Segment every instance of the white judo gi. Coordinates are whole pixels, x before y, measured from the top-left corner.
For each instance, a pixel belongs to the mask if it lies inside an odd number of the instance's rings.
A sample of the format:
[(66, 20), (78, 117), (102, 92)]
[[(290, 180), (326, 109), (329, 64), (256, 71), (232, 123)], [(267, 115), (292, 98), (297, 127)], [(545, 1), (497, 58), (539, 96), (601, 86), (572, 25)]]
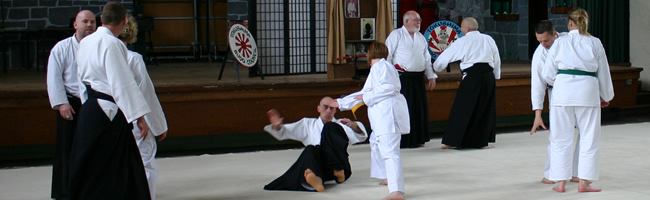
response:
[[(542, 71), (544, 64), (546, 60), (549, 49), (546, 49), (541, 43), (536, 49), (533, 55), (531, 66), (531, 96), (532, 110), (542, 110), (544, 102), (547, 85), (546, 81), (542, 78)], [(549, 179), (550, 163), (551, 145), (549, 143), (547, 150), (547, 156), (545, 161), (543, 177)], [(574, 155), (573, 160), (573, 165), (572, 176), (577, 178), (578, 155), (579, 149), (579, 145), (575, 145)], [(563, 33), (558, 33), (558, 37), (566, 36), (569, 33), (565, 32), (561, 32)], [(552, 88), (548, 88), (549, 100), (552, 94)]]
[[(146, 175), (136, 143), (131, 132), (132, 127), (128, 124), (151, 112), (150, 108), (138, 86), (134, 78), (134, 74), (127, 63), (127, 47), (107, 27), (99, 27), (96, 32), (88, 36), (81, 41), (77, 54), (78, 74), (81, 82), (90, 88), (80, 87), (81, 99), (84, 103), (82, 108), (71, 155), (71, 195), (71, 199), (96, 199), (100, 198), (111, 199), (150, 199), (149, 187), (146, 182)], [(128, 189), (119, 186), (129, 185)]]
[[(293, 140), (302, 142), (304, 146), (313, 145), (320, 145), (321, 139), (321, 135), (324, 125), (323, 120), (320, 118), (305, 118), (293, 123), (283, 124), (279, 130), (274, 130), (271, 124), (264, 127), (264, 130), (278, 140)], [(340, 125), (343, 129), (348, 137), (350, 145), (365, 141), (368, 136), (365, 127), (362, 123), (357, 121), (355, 122), (363, 132), (361, 133), (357, 133), (351, 128), (345, 124), (341, 123), (339, 119), (333, 118), (332, 121)]]
[(600, 125), (601, 117), (600, 98), (608, 102), (613, 99), (614, 94), (608, 62), (603, 46), (598, 38), (579, 34), (578, 30), (571, 30), (568, 35), (556, 39), (549, 51), (542, 73), (543, 78), (549, 85), (553, 85), (553, 93), (550, 100), (550, 132), (551, 158), (549, 180), (560, 181), (570, 179), (572, 175), (572, 156), (571, 152), (574, 138), (573, 129), (577, 126), (580, 132), (578, 167), (578, 178), (589, 180), (598, 180), (599, 158), (599, 146), (601, 129)]
[(402, 134), (408, 134), (410, 130), (409, 114), (405, 98), (400, 92), (401, 86), (398, 73), (392, 64), (382, 59), (370, 67), (370, 72), (362, 90), (342, 98), (337, 99), (340, 110), (349, 110), (355, 105), (361, 103), (360, 99), (355, 101), (354, 96), (363, 95), (363, 101), (368, 107), (368, 115), (371, 125), (372, 133), (370, 137), (371, 153), (371, 178), (387, 179), (388, 183), (389, 192), (393, 192), (397, 191), (404, 192), (404, 179), (400, 156), (400, 140)]
[[(150, 128), (150, 134), (145, 139), (135, 140), (141, 153), (143, 163), (147, 177), (152, 200), (155, 200), (156, 187), (158, 178), (158, 169), (155, 160), (157, 149), (157, 145), (155, 136), (159, 136), (168, 131), (167, 122), (162, 108), (155, 92), (154, 86), (148, 73), (142, 56), (136, 52), (128, 51), (128, 64), (132, 69), (136, 83), (140, 89), (147, 103), (152, 111), (144, 116)], [(134, 125), (133, 134), (136, 139), (140, 137), (140, 131), (138, 127)]]

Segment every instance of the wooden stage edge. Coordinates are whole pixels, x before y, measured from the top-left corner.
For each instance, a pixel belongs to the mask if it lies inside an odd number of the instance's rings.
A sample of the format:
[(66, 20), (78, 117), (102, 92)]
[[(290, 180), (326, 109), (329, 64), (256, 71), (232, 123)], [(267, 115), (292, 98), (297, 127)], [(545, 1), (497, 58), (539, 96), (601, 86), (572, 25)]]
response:
[[(203, 70), (200, 66), (191, 67), (157, 66), (149, 69), (168, 121), (169, 135), (167, 139), (159, 143), (159, 152), (239, 148), (253, 148), (263, 146), (282, 144), (294, 144), (290, 142), (278, 142), (267, 134), (263, 133), (263, 127), (269, 123), (266, 113), (270, 108), (276, 108), (281, 112), (285, 122), (294, 122), (303, 117), (317, 117), (316, 107), (320, 99), (324, 96), (336, 97), (357, 91), (362, 88), (364, 80), (340, 79), (327, 79), (325, 74), (296, 75), (288, 76), (267, 76), (261, 81), (259, 77), (242, 78), (242, 82), (230, 81), (217, 82), (214, 66)], [(44, 73), (36, 76), (34, 85), (4, 86), (0, 88), (0, 128), (0, 161), (28, 159), (49, 159), (53, 154), (56, 133), (55, 112), (50, 108), (44, 83)], [(502, 65), (502, 80), (497, 80), (497, 104), (498, 126), (510, 126), (531, 123), (533, 118), (530, 100), (530, 67), (527, 61)], [(434, 91), (427, 91), (432, 132), (439, 132), (443, 130), (452, 105), (461, 77), (456, 67), (452, 67), (452, 73), (441, 72)], [(612, 107), (635, 106), (639, 75), (641, 68), (612, 66), (611, 71), (616, 96), (611, 103)], [(369, 128), (366, 110), (362, 109), (356, 113), (360, 120)], [(352, 113), (338, 111), (337, 117), (353, 118)], [(9, 75), (1, 75), (0, 81), (7, 80)], [(233, 72), (226, 71), (225, 76), (232, 76)], [(244, 69), (241, 74), (247, 74)]]

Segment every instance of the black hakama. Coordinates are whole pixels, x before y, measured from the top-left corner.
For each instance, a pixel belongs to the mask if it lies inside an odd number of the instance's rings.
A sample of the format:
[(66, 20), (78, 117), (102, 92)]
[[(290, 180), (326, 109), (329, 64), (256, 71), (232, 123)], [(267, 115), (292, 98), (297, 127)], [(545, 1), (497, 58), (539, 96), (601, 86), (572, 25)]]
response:
[(321, 135), (321, 144), (316, 146), (312, 145), (306, 146), (296, 162), (281, 176), (264, 187), (265, 190), (280, 190), (303, 191), (315, 191), (312, 187), (307, 184), (304, 175), (305, 170), (309, 168), (313, 171), (316, 176), (320, 177), (323, 181), (336, 180), (336, 178), (333, 174), (333, 171), (344, 170), (346, 181), (351, 175), (351, 169), (348, 157), (347, 148), (349, 140), (341, 125), (333, 122), (329, 122), (324, 125)]
[(430, 140), (428, 125), (429, 119), (426, 87), (424, 81), (424, 72), (400, 72), (401, 93), (403, 94), (407, 102), (410, 119), (410, 133), (408, 134), (402, 135), (400, 147), (403, 148), (415, 148), (420, 147)]
[(471, 67), (462, 71), (467, 74), (461, 82), (452, 107), (448, 122), (442, 141), (443, 144), (459, 148), (481, 148), (487, 146), (489, 142), (495, 142), (495, 127), (496, 109), (495, 86), (495, 80), (492, 67), (485, 63), (476, 63)]
[(63, 118), (58, 110), (55, 111), (57, 120), (57, 129), (56, 136), (55, 153), (53, 161), (52, 181), (51, 190), (51, 199), (65, 199), (69, 198), (69, 184), (70, 156), (75, 130), (79, 116), (81, 105), (80, 99), (68, 94), (68, 102), (74, 111), (73, 120), (67, 120)]
[(71, 157), (71, 169), (70, 185), (71, 199), (151, 199), (146, 176), (141, 157), (132, 132), (133, 125), (128, 123), (123, 113), (119, 109), (112, 122), (106, 115), (96, 100), (102, 99), (114, 102), (113, 97), (94, 91), (87, 86), (89, 99), (83, 104), (80, 114), (78, 126), (74, 139)]

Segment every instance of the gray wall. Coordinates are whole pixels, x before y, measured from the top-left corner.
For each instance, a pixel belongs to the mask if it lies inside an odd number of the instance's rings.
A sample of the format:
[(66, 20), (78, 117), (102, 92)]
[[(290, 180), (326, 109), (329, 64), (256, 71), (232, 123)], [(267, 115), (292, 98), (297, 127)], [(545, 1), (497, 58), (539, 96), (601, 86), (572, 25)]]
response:
[[(98, 14), (102, 6), (106, 4), (107, 0), (4, 0), (3, 9), (6, 29), (38, 29), (48, 27), (69, 27), (71, 18), (75, 17), (76, 13), (86, 9)], [(133, 7), (133, 0), (120, 0), (127, 8), (132, 9)]]
[[(447, 0), (443, 3), (439, 3), (440, 11), (440, 19), (445, 19), (459, 23), (459, 17), (475, 17), (479, 23), (479, 31), (492, 36), (497, 44), (500, 54), (502, 60), (530, 60), (529, 55), (529, 41), (528, 37), (529, 31), (529, 25), (528, 0), (512, 0), (512, 12), (519, 15), (519, 21), (495, 21), (493, 16), (490, 13), (490, 1), (478, 0)], [(555, 24), (558, 31), (567, 31), (566, 27), (567, 23), (566, 14), (552, 14), (550, 11), (551, 1), (549, 1), (548, 12), (549, 20)]]
[(234, 21), (247, 20), (248, 20), (248, 14), (249, 4), (248, 0), (228, 0), (228, 20)]
[(650, 91), (650, 56), (648, 56), (648, 49), (650, 49), (650, 39), (648, 39), (648, 32), (650, 32), (650, 13), (647, 12), (650, 10), (650, 1), (644, 0), (630, 0), (630, 61), (633, 67), (639, 67), (644, 69), (640, 75), (642, 90), (646, 91)]

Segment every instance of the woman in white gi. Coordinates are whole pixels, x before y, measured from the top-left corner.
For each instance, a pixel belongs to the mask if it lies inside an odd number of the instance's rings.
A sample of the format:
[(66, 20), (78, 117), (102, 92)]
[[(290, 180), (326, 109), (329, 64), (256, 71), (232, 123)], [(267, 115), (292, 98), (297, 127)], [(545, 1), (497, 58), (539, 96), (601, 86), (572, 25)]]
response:
[[(149, 137), (142, 138), (138, 127), (134, 125), (133, 133), (140, 152), (148, 181), (151, 199), (155, 200), (156, 186), (158, 178), (158, 169), (155, 160), (155, 156), (157, 151), (156, 136), (159, 142), (166, 137), (168, 128), (165, 116), (155, 91), (155, 89), (148, 73), (142, 56), (136, 52), (128, 50), (127, 54), (128, 58), (127, 61), (130, 68), (132, 69), (136, 83), (143, 94), (147, 104), (149, 104), (152, 111), (144, 116), (150, 128)], [(133, 44), (136, 40), (138, 31), (136, 22), (133, 16), (129, 15), (127, 19), (126, 27), (119, 37), (125, 44)]]
[(553, 85), (553, 94), (550, 101), (550, 124), (552, 124), (549, 138), (551, 146), (550, 156), (551, 158), (549, 179), (559, 183), (553, 190), (564, 193), (566, 180), (571, 179), (572, 173), (572, 148), (574, 137), (574, 126), (580, 130), (578, 173), (579, 183), (578, 192), (597, 192), (601, 190), (590, 187), (591, 181), (598, 180), (601, 108), (608, 106), (614, 95), (608, 63), (603, 46), (599, 39), (592, 36), (587, 32), (588, 22), (588, 15), (586, 11), (578, 8), (569, 12), (568, 18), (569, 35), (557, 39), (549, 51), (542, 73), (544, 78), (549, 85)]
[(388, 55), (388, 49), (383, 43), (377, 42), (373, 42), (370, 46), (367, 54), (371, 69), (363, 88), (362, 91), (351, 94), (344, 98), (337, 99), (340, 110), (348, 110), (362, 101), (368, 106), (368, 115), (371, 125), (372, 133), (370, 138), (371, 154), (371, 178), (386, 179), (390, 194), (384, 199), (403, 199), (404, 189), (404, 180), (400, 156), (400, 142), (402, 134), (408, 134), (410, 130), (409, 114), (405, 97), (400, 92), (401, 86), (398, 72), (393, 65), (385, 60)]

